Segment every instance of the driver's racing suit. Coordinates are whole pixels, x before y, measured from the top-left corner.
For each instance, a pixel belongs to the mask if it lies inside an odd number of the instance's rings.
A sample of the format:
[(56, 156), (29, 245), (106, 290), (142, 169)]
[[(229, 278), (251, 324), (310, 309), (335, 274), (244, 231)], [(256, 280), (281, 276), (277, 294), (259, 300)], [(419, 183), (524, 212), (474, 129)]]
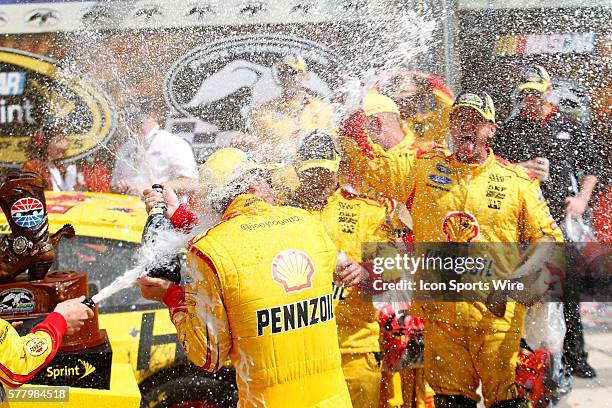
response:
[[(379, 326), (377, 322), (377, 311), (372, 302), (364, 300), (359, 286), (344, 287), (334, 285), (334, 304), (338, 329), (339, 344), (342, 355), (342, 366), (354, 407), (378, 407), (381, 376), (381, 370), (374, 353), (380, 352), (379, 341)], [(332, 241), (345, 256), (360, 263), (365, 260), (370, 261), (375, 256), (384, 256), (384, 246), (379, 250), (377, 245), (368, 245), (362, 248), (363, 243), (386, 243), (393, 242), (392, 232), (388, 218), (387, 207), (376, 201), (361, 197), (340, 187), (328, 199), (327, 205), (319, 211), (309, 211), (324, 224)], [(297, 205), (298, 200), (288, 200), (288, 205)]]
[(335, 317), (332, 304), (332, 277), (337, 259), (337, 252), (323, 226), (304, 210), (291, 207), (274, 207), (251, 194), (241, 194), (227, 207), (221, 222), (193, 240), (189, 249), (185, 292), (177, 285), (171, 287), (164, 299), (177, 330), (179, 341), (189, 359), (204, 370), (217, 371), (229, 357), (236, 371), (240, 406), (275, 407), (351, 407), (351, 401), (342, 372)]
[[(498, 158), (491, 151), (483, 164), (466, 164), (459, 162), (452, 153), (440, 147), (427, 152), (391, 154), (375, 146), (367, 146), (366, 152), (369, 157), (363, 156), (363, 139), (360, 147), (351, 140), (343, 142), (349, 154), (353, 154), (366, 181), (386, 191), (401, 202), (406, 202), (413, 217), (415, 242), (487, 242), (510, 243), (546, 240), (563, 241), (561, 233), (557, 227), (541, 194), (539, 182), (530, 178), (525, 171)], [(425, 339), (425, 368), (427, 379), (439, 398), (450, 395), (470, 398), (475, 406), (480, 397), (475, 393), (481, 380), (486, 407), (493, 406), (498, 402), (517, 399), (515, 372), (524, 317), (524, 305), (508, 301), (503, 317), (496, 317), (483, 302), (424, 302), (421, 306), (422, 316), (426, 318)], [(519, 245), (504, 246), (507, 253), (494, 260), (493, 277), (507, 278), (516, 267), (519, 256)]]
[[(57, 312), (53, 312), (46, 317), (44, 321), (35, 326), (30, 333), (25, 336), (21, 337), (8, 321), (0, 318), (0, 380), (1, 384), (13, 388), (26, 383), (43, 367), (49, 363), (55, 356), (60, 346), (67, 327), (65, 318)], [(5, 396), (4, 390), (0, 384), (0, 395)], [(5, 398), (0, 398), (0, 406), (5, 402)]]

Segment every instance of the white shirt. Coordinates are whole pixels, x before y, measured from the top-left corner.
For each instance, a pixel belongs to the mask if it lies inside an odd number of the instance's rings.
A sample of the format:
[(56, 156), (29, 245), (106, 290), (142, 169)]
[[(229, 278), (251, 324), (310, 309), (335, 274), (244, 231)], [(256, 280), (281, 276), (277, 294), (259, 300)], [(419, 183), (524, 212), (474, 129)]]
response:
[(48, 168), (52, 184), (52, 191), (74, 191), (75, 185), (78, 184), (84, 185), (85, 183), (83, 174), (77, 171), (77, 166), (73, 164), (66, 166), (63, 176), (60, 171), (53, 165), (49, 163)]
[(133, 139), (124, 144), (117, 156), (113, 173), (113, 186), (121, 180), (127, 180), (130, 185), (142, 187), (158, 183), (162, 183), (182, 177), (197, 178), (197, 166), (192, 149), (187, 141), (162, 129), (157, 125), (147, 134), (142, 142)]

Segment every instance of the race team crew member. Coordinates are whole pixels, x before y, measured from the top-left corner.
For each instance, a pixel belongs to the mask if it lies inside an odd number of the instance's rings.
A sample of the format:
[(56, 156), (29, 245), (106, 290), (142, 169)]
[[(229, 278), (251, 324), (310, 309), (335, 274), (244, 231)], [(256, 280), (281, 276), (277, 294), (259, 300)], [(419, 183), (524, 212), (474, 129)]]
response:
[[(391, 228), (387, 225), (387, 214), (386, 207), (376, 201), (362, 198), (340, 187), (338, 183), (338, 173), (340, 158), (336, 148), (334, 139), (329, 135), (322, 132), (314, 132), (305, 138), (299, 148), (296, 163), (296, 171), (301, 185), (287, 200), (286, 205), (302, 207), (321, 220), (338, 251), (342, 252), (346, 259), (338, 264), (351, 273), (343, 284), (334, 284), (334, 300), (339, 342), (342, 358), (342, 365), (352, 402), (354, 407), (367, 407), (378, 408), (381, 379), (381, 371), (374, 353), (379, 352), (379, 327), (377, 321), (377, 311), (372, 302), (362, 300), (359, 285), (361, 279), (362, 243), (385, 243), (393, 241)], [(368, 259), (377, 254), (365, 254)]]
[(163, 300), (168, 307), (185, 353), (193, 363), (207, 371), (217, 371), (229, 356), (236, 370), (240, 406), (286, 407), (289, 398), (293, 407), (351, 407), (351, 401), (342, 372), (336, 325), (332, 302), (332, 282), (337, 260), (337, 253), (323, 226), (305, 210), (291, 207), (276, 207), (266, 202), (274, 197), (268, 176), (247, 158), (246, 154), (238, 149), (226, 148), (213, 153), (200, 170), (202, 192), (209, 206), (216, 214), (222, 215), (221, 222), (193, 240), (189, 248), (185, 290), (162, 279), (144, 278), (139, 281), (142, 293), (147, 299)]
[[(392, 99), (373, 90), (369, 90), (363, 98), (363, 110), (359, 110), (359, 117), (352, 117), (348, 127), (358, 127), (370, 144), (374, 145), (393, 154), (397, 154), (407, 151), (412, 151), (413, 147), (404, 136), (401, 127), (399, 109)], [(343, 157), (342, 169), (340, 176), (341, 184), (353, 187), (360, 195), (368, 197), (377, 201), (383, 201), (388, 208), (390, 215), (391, 225), (398, 237), (405, 237), (412, 226), (410, 216), (403, 203), (398, 203), (386, 193), (386, 188), (378, 188), (377, 184), (367, 182), (359, 168), (359, 156), (346, 153)], [(348, 125), (344, 124), (340, 132), (346, 132)], [(341, 144), (346, 139), (340, 138)]]
[[(601, 166), (596, 146), (586, 128), (574, 118), (561, 112), (556, 106), (547, 101), (552, 88), (551, 79), (545, 68), (536, 65), (523, 69), (516, 94), (521, 98), (522, 105), (518, 115), (504, 123), (495, 139), (494, 149), (498, 155), (512, 162), (516, 162), (538, 176), (541, 182), (543, 195), (547, 201), (552, 215), (559, 224), (564, 221), (565, 217), (582, 218), (597, 182)], [(586, 378), (596, 377), (596, 371), (588, 364), (580, 315), (579, 295), (575, 289), (577, 276), (571, 274), (564, 292), (564, 312), (567, 329), (564, 345), (564, 355), (575, 376)], [(578, 192), (578, 170), (584, 174), (580, 181), (580, 188)], [(543, 159), (548, 159), (548, 166)]]
[[(30, 333), (22, 337), (17, 333), (12, 324), (0, 318), (0, 381), (2, 385), (15, 388), (27, 383), (31, 378), (54, 358), (65, 334), (71, 335), (77, 332), (84, 325), (83, 321), (93, 317), (93, 311), (81, 302), (86, 298), (82, 296), (78, 298), (72, 299), (57, 304), (53, 312), (48, 315), (43, 321), (34, 327)], [(7, 407), (5, 389), (0, 385), (0, 407)]]
[[(494, 147), (497, 154), (510, 161), (518, 163), (540, 177), (543, 193), (548, 202), (553, 216), (559, 223), (566, 214), (574, 218), (582, 217), (595, 187), (601, 166), (596, 146), (587, 129), (574, 118), (559, 111), (558, 107), (547, 101), (552, 88), (550, 77), (544, 68), (539, 66), (525, 68), (516, 92), (522, 101), (522, 107), (517, 116), (510, 119), (502, 125), (494, 141)], [(583, 173), (579, 194), (574, 196), (572, 177), (577, 180), (577, 168)], [(549, 160), (549, 169), (545, 168), (538, 160), (541, 157)]]
[(298, 142), (300, 138), (317, 129), (321, 129), (334, 132), (333, 116), (334, 112), (333, 108), (329, 102), (310, 94), (304, 89), (303, 84), (308, 75), (308, 68), (303, 58), (298, 55), (287, 55), (280, 60), (275, 67), (276, 76), (281, 88), (281, 95), (276, 98), (257, 107), (251, 112), (249, 120), (249, 132), (252, 137), (249, 144), (251, 148), (261, 150), (268, 157), (285, 162), (292, 160), (295, 156)]
[[(374, 146), (365, 152), (372, 158), (360, 162), (370, 182), (389, 185), (391, 193), (403, 200), (407, 200), (414, 222), (415, 242), (504, 242), (508, 243), (550, 241), (562, 242), (562, 236), (541, 195), (538, 181), (530, 178), (524, 170), (497, 158), (487, 144), (496, 131), (494, 104), (488, 94), (462, 92), (455, 100), (451, 114), (450, 130), (456, 145), (456, 153), (439, 148), (426, 153), (391, 155)], [(525, 306), (509, 300), (499, 316), (483, 302), (431, 302), (422, 304), (422, 314), (426, 318), (425, 337), (425, 370), (427, 382), (435, 390), (435, 407), (476, 407), (479, 397), (476, 391), (481, 383), (486, 407), (527, 407), (529, 402), (519, 397), (515, 380), (520, 340), (524, 323)], [(519, 246), (504, 246), (505, 254), (494, 259), (493, 277), (499, 278), (511, 277), (516, 267), (519, 256)]]
[[(415, 143), (420, 144), (428, 144), (432, 143), (447, 146), (448, 142), (447, 137), (450, 111), (454, 98), (454, 94), (446, 84), (442, 78), (435, 75), (401, 69), (391, 74), (390, 80), (382, 86), (381, 93), (390, 97), (398, 105), (400, 112), (402, 129), (406, 139), (406, 144), (411, 145)], [(431, 106), (431, 101), (435, 105), (435, 109), (427, 111), (426, 106)]]
[[(363, 102), (363, 110), (351, 118), (341, 129), (341, 133), (353, 132), (358, 131), (371, 147), (376, 145), (378, 149), (386, 151), (392, 155), (403, 155), (434, 144), (422, 142), (414, 142), (414, 138), (404, 135), (400, 122), (400, 111), (393, 99), (374, 91), (370, 91), (365, 96)], [(410, 232), (413, 227), (412, 217), (406, 208), (405, 201), (396, 200), (389, 192), (387, 184), (378, 182), (370, 183), (367, 175), (363, 179), (364, 171), (359, 167), (360, 154), (347, 153), (346, 158), (346, 164), (349, 183), (354, 186), (362, 193), (373, 198), (384, 198), (386, 203), (390, 203), (394, 210), (390, 218), (392, 227), (397, 237), (409, 241), (413, 240), (413, 236)], [(400, 371), (402, 399), (407, 407), (422, 408), (429, 407), (433, 398), (433, 391), (426, 383), (423, 370), (419, 368), (407, 368)], [(347, 138), (341, 138), (341, 143), (345, 142)], [(391, 382), (385, 378), (382, 382)], [(384, 394), (388, 393), (392, 390), (387, 389)], [(349, 153), (352, 148), (348, 147)]]
[(162, 129), (159, 123), (161, 116), (161, 108), (150, 101), (134, 97), (125, 102), (121, 112), (121, 117), (132, 136), (122, 147), (117, 154), (111, 182), (111, 189), (116, 193), (140, 196), (145, 188), (155, 183), (163, 183), (181, 195), (186, 195), (197, 190), (197, 166), (191, 145), (184, 139)]

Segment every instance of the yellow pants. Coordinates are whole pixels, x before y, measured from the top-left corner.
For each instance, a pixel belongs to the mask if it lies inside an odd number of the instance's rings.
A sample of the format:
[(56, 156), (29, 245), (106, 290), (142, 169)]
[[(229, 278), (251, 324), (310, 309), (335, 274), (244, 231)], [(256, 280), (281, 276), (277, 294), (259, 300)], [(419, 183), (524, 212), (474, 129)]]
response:
[(428, 384), (425, 379), (425, 373), (423, 368), (409, 368), (400, 371), (401, 378), (402, 396), (404, 403), (404, 408), (434, 408), (434, 391)]
[(354, 408), (378, 408), (381, 379), (381, 371), (373, 353), (356, 353), (354, 354), (342, 354), (342, 366), (352, 402)]
[[(379, 407), (384, 408), (398, 407), (407, 408), (434, 408), (434, 394), (433, 389), (429, 386), (425, 380), (425, 374), (422, 368), (409, 368), (396, 373), (382, 371), (382, 380), (380, 397), (381, 401)], [(396, 375), (398, 375), (399, 381), (394, 380)]]
[(509, 331), (493, 330), (489, 328), (472, 328), (428, 320), (425, 326), (425, 354), (424, 359), (426, 379), (436, 394), (455, 395), (462, 395), (476, 401), (480, 399), (476, 391), (481, 381), (486, 408), (502, 400), (518, 398), (518, 394), (515, 379), (521, 333), (522, 327)]

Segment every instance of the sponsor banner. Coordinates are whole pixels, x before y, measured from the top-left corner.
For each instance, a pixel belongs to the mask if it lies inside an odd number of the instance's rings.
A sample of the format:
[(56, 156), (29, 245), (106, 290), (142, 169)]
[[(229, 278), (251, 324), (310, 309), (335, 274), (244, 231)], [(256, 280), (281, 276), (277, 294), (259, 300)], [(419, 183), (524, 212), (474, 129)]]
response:
[(69, 352), (59, 352), (53, 360), (36, 374), (30, 382), (32, 384), (43, 385), (66, 386), (83, 388), (106, 389), (110, 389), (110, 381), (112, 357), (112, 351), (108, 339), (106, 342), (100, 346), (94, 348)]
[[(553, 78), (568, 78), (579, 82), (587, 87), (591, 95), (605, 95), (601, 89), (607, 87), (605, 72), (609, 64), (610, 36), (608, 27), (612, 14), (610, 7), (598, 7), (596, 2), (583, 7), (541, 8), (498, 8), (482, 10), (462, 9), (458, 11), (459, 30), (461, 34), (455, 43), (461, 63), (461, 83), (465, 88), (486, 90), (494, 100), (498, 118), (500, 122), (514, 115), (516, 106), (514, 93), (518, 83), (521, 68), (535, 64), (544, 66)], [(593, 99), (593, 107), (606, 105), (602, 100)], [(595, 119), (605, 121), (605, 114)]]
[(165, 81), (164, 96), (172, 111), (166, 123), (167, 130), (190, 141), (196, 149), (215, 149), (234, 133), (246, 130), (250, 112), (258, 105), (280, 96), (281, 90), (276, 74), (275, 65), (283, 56), (297, 53), (303, 56), (308, 66), (308, 76), (303, 85), (310, 93), (322, 97), (329, 97), (338, 77), (337, 70), (338, 58), (332, 51), (319, 43), (299, 38), (281, 35), (253, 35), (229, 37), (194, 48), (177, 61), (170, 70)]
[(33, 3), (17, 1), (0, 3), (0, 33), (32, 33), (58, 31), (73, 31), (94, 26), (99, 29), (129, 29), (227, 25), (270, 24), (313, 23), (359, 20), (365, 18), (376, 9), (381, 10), (380, 0), (293, 0), (280, 2), (272, 0), (218, 0), (196, 1), (172, 0), (139, 0), (124, 2), (75, 1), (71, 2), (39, 2)]
[(67, 71), (56, 62), (46, 57), (14, 49), (0, 48), (0, 152), (0, 166), (18, 166), (27, 160), (32, 137), (41, 129), (44, 123), (62, 123), (68, 135), (69, 146), (65, 157), (66, 161), (76, 160), (89, 154), (110, 139), (114, 131), (114, 116), (109, 99), (99, 88), (87, 79), (77, 74)]
[(596, 33), (589, 32), (585, 33), (544, 34), (514, 35), (501, 35), (495, 42), (493, 48), (493, 56), (520, 55), (549, 54), (591, 54), (595, 52), (598, 37)]

